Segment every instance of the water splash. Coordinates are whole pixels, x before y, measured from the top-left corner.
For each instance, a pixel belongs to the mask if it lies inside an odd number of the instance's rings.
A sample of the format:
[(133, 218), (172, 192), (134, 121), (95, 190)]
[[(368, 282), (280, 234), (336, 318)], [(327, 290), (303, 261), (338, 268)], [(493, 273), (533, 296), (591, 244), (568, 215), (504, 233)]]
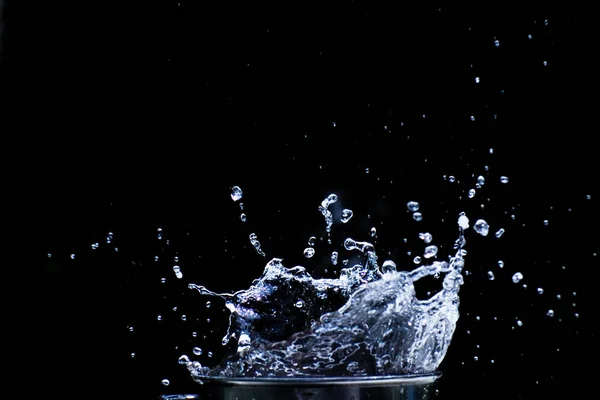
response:
[[(437, 370), (447, 351), (458, 321), (459, 289), (463, 282), (462, 271), (464, 264), (464, 232), (469, 223), (466, 215), (461, 213), (458, 220), (459, 234), (454, 247), (457, 252), (446, 261), (434, 261), (410, 271), (398, 271), (395, 262), (387, 259), (380, 267), (375, 249), (372, 243), (346, 238), (343, 243), (345, 251), (357, 253), (361, 262), (341, 270), (339, 279), (313, 278), (303, 266), (286, 267), (281, 258), (273, 258), (266, 265), (261, 277), (253, 282), (250, 288), (233, 293), (215, 293), (203, 286), (191, 283), (189, 287), (204, 296), (213, 296), (223, 299), (230, 313), (228, 330), (222, 340), (223, 345), (238, 343), (219, 366), (210, 368), (196, 361), (185, 364), (195, 380), (199, 382), (208, 377), (295, 377), (354, 376), (427, 373)], [(441, 291), (424, 300), (417, 299), (414, 284), (423, 277), (445, 274)], [(325, 218), (327, 232), (330, 233), (333, 219), (328, 206), (338, 200), (337, 195), (331, 193), (321, 204), (319, 209)], [(429, 245), (425, 253), (426, 259), (437, 256), (437, 246)], [(261, 249), (255, 234), (250, 236), (256, 250)], [(414, 213), (419, 205), (411, 204), (407, 207)], [(330, 260), (335, 264), (339, 255), (335, 252)]]

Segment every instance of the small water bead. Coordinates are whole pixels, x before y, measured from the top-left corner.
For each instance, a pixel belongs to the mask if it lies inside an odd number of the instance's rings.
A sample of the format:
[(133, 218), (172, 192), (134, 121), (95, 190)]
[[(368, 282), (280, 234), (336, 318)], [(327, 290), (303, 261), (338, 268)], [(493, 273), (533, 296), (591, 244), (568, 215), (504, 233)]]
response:
[(487, 236), (489, 232), (489, 227), (488, 223), (484, 220), (483, 219), (479, 219), (475, 224), (474, 226), (474, 230), (482, 236)]
[(495, 279), (495, 276), (493, 272), (492, 271), (488, 271), (488, 279), (491, 281)]
[(231, 197), (234, 202), (238, 201), (243, 198), (243, 193), (240, 187), (238, 186), (234, 186), (231, 190)]
[(438, 249), (438, 247), (434, 245), (430, 245), (425, 248), (424, 255), (425, 258), (431, 258), (437, 255)]
[(415, 256), (413, 260), (414, 263), (417, 264), (421, 263), (422, 260), (420, 256)]
[(418, 202), (414, 201), (410, 201), (407, 203), (407, 207), (409, 211), (414, 212), (418, 211), (420, 206)]
[(304, 302), (302, 300), (298, 300), (295, 304), (296, 307), (298, 308), (302, 308), (304, 306)]
[(397, 267), (394, 261), (390, 260), (385, 260), (381, 267), (381, 269), (382, 273), (386, 273), (395, 272), (397, 269)]
[(99, 244), (97, 243), (93, 243), (91, 246), (92, 249), (95, 250), (99, 247)]
[(208, 357), (211, 358), (212, 358), (213, 354), (210, 350), (207, 354)]
[(450, 175), (448, 178), (448, 181), (451, 183), (455, 182), (455, 178), (456, 179), (454, 176)]
[(160, 315), (158, 315), (157, 318), (158, 321), (162, 321), (162, 316)]
[(495, 234), (496, 238), (500, 238), (505, 232), (505, 229), (504, 228), (500, 228)]
[(537, 288), (537, 293), (541, 295), (541, 294), (545, 293), (544, 292), (543, 288)]
[(308, 241), (308, 245), (312, 247), (314, 246), (316, 242), (316, 238), (315, 236), (311, 236)]
[(353, 215), (353, 211), (349, 209), (344, 209), (342, 212), (341, 221), (342, 223), (346, 223), (351, 219)]
[(175, 274), (175, 275), (178, 279), (182, 279), (183, 275), (179, 266), (175, 265), (174, 267), (173, 265), (173, 270)]
[(485, 179), (482, 175), (478, 176), (477, 180), (477, 184), (480, 184), (478, 185), (483, 186), (485, 183)]
[(305, 248), (303, 253), (306, 258), (312, 258), (314, 256), (315, 252), (314, 248), (310, 247), (306, 248)]
[(475, 77), (475, 83), (480, 83), (480, 77)]
[(47, 257), (50, 258), (52, 257), (52, 254), (51, 253), (47, 253)]
[(517, 283), (521, 281), (523, 278), (523, 277), (522, 273), (518, 272), (516, 272), (512, 277), (512, 279), (513, 283)]
[(586, 198), (587, 200), (591, 200), (591, 195), (589, 194), (585, 196), (587, 197)]
[(478, 356), (474, 356), (474, 361), (478, 361), (479, 359), (479, 357)]
[(458, 223), (459, 227), (465, 230), (469, 228), (469, 220), (467, 216), (463, 213), (461, 213), (458, 219)]
[(193, 349), (193, 353), (198, 356), (202, 355), (203, 354), (203, 350), (199, 347), (194, 347)]
[(159, 256), (155, 256), (154, 259), (155, 262), (158, 262), (159, 260)]
[(549, 309), (546, 314), (546, 315), (550, 317), (554, 317), (555, 314), (553, 310), (551, 309)]
[(181, 365), (185, 365), (191, 361), (187, 355), (181, 355), (178, 360), (178, 363)]
[(210, 308), (211, 307), (211, 303), (212, 302), (208, 301), (206, 303), (206, 308)]
[(523, 322), (519, 320), (517, 320), (516, 323), (519, 327), (522, 327), (523, 326)]
[(420, 212), (416, 212), (414, 213), (413, 214), (413, 219), (416, 221), (421, 221), (422, 219), (423, 218), (421, 213)]
[(75, 254), (71, 254), (70, 257), (70, 259), (74, 260), (75, 258)]
[(372, 227), (370, 231), (370, 236), (372, 237), (376, 236), (376, 234), (377, 232), (375, 227)]
[(167, 279), (166, 281), (166, 278), (162, 277), (164, 278), (161, 278), (161, 283), (166, 283)]
[(337, 265), (338, 261), (338, 253), (337, 251), (333, 251), (331, 255), (331, 261), (333, 265)]
[(240, 216), (240, 220), (243, 222), (246, 222), (247, 221), (247, 217), (245, 213), (242, 213)]
[(240, 210), (244, 211), (242, 210), (244, 210), (244, 205), (241, 201), (239, 204)]
[(427, 244), (431, 243), (432, 239), (433, 239), (431, 234), (428, 232), (424, 233), (419, 233), (419, 238), (425, 242)]
[(181, 317), (182, 322), (183, 321), (186, 321), (187, 319), (187, 317), (184, 313)]
[(500, 181), (501, 183), (506, 184), (509, 182), (509, 178), (505, 176), (501, 176)]
[(500, 41), (498, 40), (494, 40), (494, 45), (495, 47), (499, 47), (500, 45)]
[(471, 198), (473, 198), (474, 197), (476, 193), (475, 189), (470, 189), (468, 193), (468, 197)]
[(545, 226), (548, 226), (549, 222), (548, 220), (544, 220), (543, 223)]
[(170, 381), (168, 379), (164, 379), (161, 381), (162, 385), (167, 386), (171, 385), (170, 384)]

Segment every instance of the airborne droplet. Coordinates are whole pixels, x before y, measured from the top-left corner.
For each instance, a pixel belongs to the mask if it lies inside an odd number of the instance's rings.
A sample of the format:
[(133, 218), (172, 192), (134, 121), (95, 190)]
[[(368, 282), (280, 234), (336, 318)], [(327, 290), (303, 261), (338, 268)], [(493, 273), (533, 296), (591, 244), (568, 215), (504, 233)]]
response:
[(489, 232), (489, 227), (488, 223), (484, 220), (483, 219), (479, 219), (475, 224), (474, 226), (474, 230), (478, 233), (483, 236), (487, 236)]
[(241, 188), (238, 186), (233, 186), (231, 190), (231, 197), (233, 201), (239, 201), (241, 198), (242, 200), (243, 194)]

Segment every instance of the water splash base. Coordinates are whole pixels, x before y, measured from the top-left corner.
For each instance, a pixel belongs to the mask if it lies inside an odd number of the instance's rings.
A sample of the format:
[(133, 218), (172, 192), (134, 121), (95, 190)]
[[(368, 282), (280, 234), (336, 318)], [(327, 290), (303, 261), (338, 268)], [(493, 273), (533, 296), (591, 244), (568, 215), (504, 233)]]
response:
[(224, 378), (213, 377), (207, 378), (200, 394), (186, 394), (166, 395), (159, 398), (163, 400), (199, 400), (203, 398), (210, 398), (228, 400), (236, 400), (251, 399), (260, 400), (293, 399), (305, 400), (348, 399), (360, 400), (366, 399), (423, 400), (433, 399), (435, 395), (435, 386), (441, 374), (432, 374), (368, 377), (333, 377), (316, 379), (312, 378)]

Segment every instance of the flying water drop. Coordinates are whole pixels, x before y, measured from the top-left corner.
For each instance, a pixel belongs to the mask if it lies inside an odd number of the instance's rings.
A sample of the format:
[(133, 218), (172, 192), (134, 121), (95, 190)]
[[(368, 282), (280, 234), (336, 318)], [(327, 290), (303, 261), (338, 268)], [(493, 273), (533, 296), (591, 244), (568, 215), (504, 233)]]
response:
[(488, 223), (484, 220), (480, 219), (475, 223), (474, 228), (476, 232), (483, 236), (487, 236), (489, 232), (489, 227)]
[(512, 279), (513, 283), (517, 283), (521, 281), (523, 278), (523, 277), (522, 273), (518, 272), (512, 276)]
[(312, 258), (314, 256), (315, 252), (314, 248), (310, 247), (307, 248), (306, 247), (303, 253), (306, 258)]
[(342, 223), (346, 223), (351, 219), (353, 215), (353, 211), (349, 209), (344, 209), (342, 212), (341, 221)]
[(241, 188), (238, 186), (234, 186), (231, 190), (231, 197), (234, 202), (236, 202), (243, 198), (243, 194)]
[(249, 238), (251, 243), (256, 250), (258, 254), (262, 256), (266, 256), (266, 254), (262, 251), (260, 242), (259, 242), (256, 234), (254, 233), (253, 233), (249, 235)]
[(414, 201), (410, 201), (407, 203), (407, 207), (409, 211), (414, 212), (418, 211), (420, 206), (418, 202)]
[(437, 255), (438, 249), (438, 247), (434, 245), (430, 245), (425, 248), (424, 255), (425, 258), (431, 258)]

